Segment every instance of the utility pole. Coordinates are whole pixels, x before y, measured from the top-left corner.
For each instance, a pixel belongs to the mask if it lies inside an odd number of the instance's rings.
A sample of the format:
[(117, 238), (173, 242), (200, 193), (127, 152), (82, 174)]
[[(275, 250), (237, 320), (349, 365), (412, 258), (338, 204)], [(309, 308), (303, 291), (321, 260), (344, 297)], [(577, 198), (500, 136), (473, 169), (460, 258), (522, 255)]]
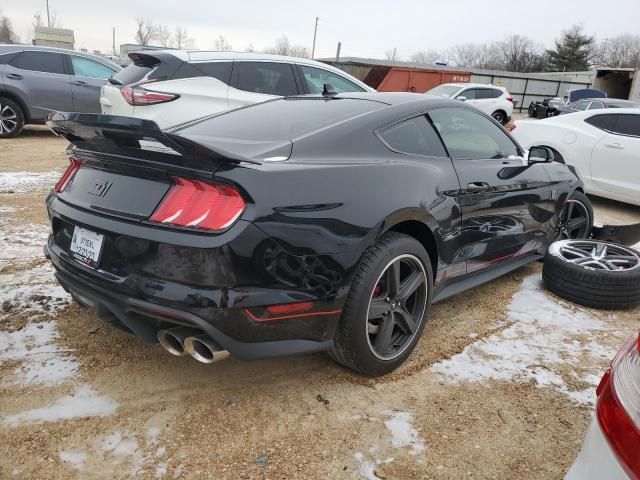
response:
[(315, 24), (314, 33), (312, 50), (311, 55), (311, 59), (314, 59), (315, 50), (316, 42), (317, 30), (319, 17), (316, 17), (315, 20)]
[(337, 46), (336, 59), (336, 63), (338, 63), (340, 58), (341, 44), (341, 42), (338, 42)]
[(112, 30), (112, 44), (113, 54), (115, 57), (116, 53), (116, 49), (115, 34), (115, 27), (113, 27)]
[(51, 28), (50, 18), (49, 7), (49, 2), (50, 1), (46, 0), (47, 18), (48, 24), (48, 28)]

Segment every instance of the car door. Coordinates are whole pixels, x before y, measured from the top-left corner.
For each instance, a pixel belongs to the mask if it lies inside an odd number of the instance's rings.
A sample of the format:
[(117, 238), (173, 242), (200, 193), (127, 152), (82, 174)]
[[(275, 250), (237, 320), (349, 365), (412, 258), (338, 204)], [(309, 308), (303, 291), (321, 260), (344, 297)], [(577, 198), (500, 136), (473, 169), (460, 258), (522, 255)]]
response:
[(551, 200), (550, 178), (543, 164), (528, 164), (522, 157), (523, 152), (505, 131), (484, 115), (469, 108), (442, 107), (431, 110), (429, 116), (447, 148), (460, 183), (459, 200), (462, 212), (462, 227), (461, 242), (467, 262), (467, 271), (472, 272), (539, 249), (553, 232), (552, 221), (554, 206)]
[(72, 111), (73, 107), (70, 77), (68, 73), (63, 53), (32, 50), (26, 50), (15, 56), (4, 69), (3, 75), (5, 88), (10, 92), (21, 98), (27, 106), (31, 121), (44, 121), (50, 111)]
[(640, 204), (640, 114), (623, 113), (625, 114), (610, 114), (598, 116), (600, 128), (604, 129), (607, 133), (593, 148), (591, 159), (591, 172), (593, 181), (602, 188), (615, 194), (616, 198), (625, 199), (631, 202)]
[(267, 100), (276, 96), (284, 96), (297, 95), (302, 92), (295, 78), (293, 66), (289, 63), (249, 61), (235, 61), (231, 82), (232, 91), (230, 88), (228, 102), (231, 109)]
[(86, 113), (100, 113), (101, 109), (99, 100), (101, 87), (110, 79), (114, 72), (111, 68), (99, 62), (92, 59), (71, 54), (68, 58), (70, 62), (72, 76), (71, 79), (73, 106), (74, 111)]

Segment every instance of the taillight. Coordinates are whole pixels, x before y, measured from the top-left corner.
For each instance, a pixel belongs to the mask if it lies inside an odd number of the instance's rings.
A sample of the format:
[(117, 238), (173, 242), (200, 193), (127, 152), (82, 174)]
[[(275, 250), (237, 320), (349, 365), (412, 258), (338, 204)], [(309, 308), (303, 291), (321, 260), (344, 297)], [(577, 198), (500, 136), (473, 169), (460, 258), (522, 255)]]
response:
[(195, 228), (216, 231), (224, 230), (232, 225), (244, 211), (246, 204), (239, 192), (234, 188), (228, 185), (209, 183), (203, 181), (174, 177), (172, 186), (151, 217), (150, 221), (177, 226)]
[(123, 86), (121, 90), (121, 93), (124, 98), (130, 105), (139, 106), (150, 105), (169, 102), (179, 98), (179, 95), (174, 94), (147, 90), (141, 87), (141, 85), (151, 83), (156, 80), (145, 80), (147, 81), (139, 82), (134, 84)]
[(508, 96), (506, 99), (512, 103), (514, 102), (514, 100), (512, 96)]
[(55, 192), (58, 193), (62, 192), (73, 178), (82, 165), (83, 161), (73, 158), (71, 158), (70, 163), (60, 179), (59, 179), (54, 188)]
[(623, 347), (613, 360), (610, 371), (604, 375), (608, 378), (602, 382), (598, 389), (599, 393), (596, 410), (600, 425), (611, 447), (624, 468), (632, 479), (640, 479), (640, 336), (637, 332)]
[(314, 316), (339, 315), (342, 310), (313, 310), (315, 304), (309, 300), (304, 302), (300, 302), (284, 304), (271, 305), (263, 307), (244, 308), (245, 313), (255, 322), (267, 322), (289, 319), (304, 318)]

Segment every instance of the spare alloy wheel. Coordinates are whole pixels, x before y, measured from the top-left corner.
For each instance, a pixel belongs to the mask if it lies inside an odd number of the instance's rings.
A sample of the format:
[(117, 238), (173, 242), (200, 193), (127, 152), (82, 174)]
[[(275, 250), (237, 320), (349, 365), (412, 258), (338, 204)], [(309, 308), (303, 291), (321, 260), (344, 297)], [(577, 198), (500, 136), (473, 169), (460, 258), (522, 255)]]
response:
[(608, 309), (627, 308), (640, 304), (640, 254), (633, 249), (617, 244), (595, 240), (562, 240), (551, 244), (544, 261), (543, 276), (544, 283), (551, 291), (564, 298), (585, 306)]

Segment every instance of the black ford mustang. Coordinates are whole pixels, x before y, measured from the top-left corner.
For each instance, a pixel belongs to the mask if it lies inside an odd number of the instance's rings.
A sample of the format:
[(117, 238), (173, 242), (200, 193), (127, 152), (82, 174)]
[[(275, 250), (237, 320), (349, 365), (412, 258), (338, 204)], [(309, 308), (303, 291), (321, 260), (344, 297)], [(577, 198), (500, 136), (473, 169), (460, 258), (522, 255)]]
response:
[(53, 230), (44, 252), (54, 264), (57, 278), (79, 303), (96, 309), (102, 319), (151, 343), (158, 341), (170, 352), (210, 363), (231, 354), (245, 360), (325, 350), (340, 363), (368, 375), (385, 374), (400, 365), (413, 350), (428, 319), (430, 304), (489, 280), (542, 257), (555, 238), (588, 236), (594, 217), (574, 168), (552, 160), (552, 153), (543, 148), (532, 148), (528, 157), (504, 129), (487, 116), (461, 102), (418, 95), (376, 93), (284, 98), (201, 119), (163, 133), (153, 122), (133, 118), (79, 114), (53, 114), (48, 125), (69, 140), (70, 166), (46, 200)]

